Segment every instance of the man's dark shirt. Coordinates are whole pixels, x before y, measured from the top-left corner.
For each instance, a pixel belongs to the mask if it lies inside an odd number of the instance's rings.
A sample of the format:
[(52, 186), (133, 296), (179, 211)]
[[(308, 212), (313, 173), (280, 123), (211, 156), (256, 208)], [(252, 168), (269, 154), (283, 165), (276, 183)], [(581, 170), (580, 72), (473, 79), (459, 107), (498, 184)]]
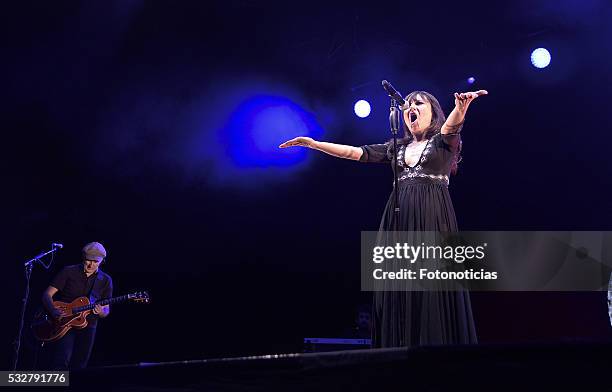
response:
[[(100, 270), (88, 277), (85, 275), (83, 264), (78, 264), (65, 267), (51, 281), (50, 285), (58, 289), (58, 293), (54, 296), (54, 300), (65, 302), (71, 302), (75, 299), (82, 296), (89, 297), (91, 303), (102, 299), (106, 299), (112, 297), (113, 286), (111, 277), (107, 274)], [(97, 325), (98, 316), (91, 314), (87, 317), (88, 323), (88, 328), (95, 328)]]

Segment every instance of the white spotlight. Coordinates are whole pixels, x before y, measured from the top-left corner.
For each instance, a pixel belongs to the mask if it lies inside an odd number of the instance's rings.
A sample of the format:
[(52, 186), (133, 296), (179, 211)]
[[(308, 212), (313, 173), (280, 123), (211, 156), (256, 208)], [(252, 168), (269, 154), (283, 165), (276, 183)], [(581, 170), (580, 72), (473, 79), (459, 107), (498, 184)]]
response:
[(551, 57), (550, 53), (547, 49), (543, 48), (536, 48), (531, 54), (531, 61), (534, 67), (539, 68), (544, 68), (549, 65), (551, 61)]
[(365, 118), (365, 117), (369, 116), (371, 109), (370, 105), (367, 101), (363, 100), (360, 100), (355, 103), (354, 107), (354, 111), (357, 116), (361, 118)]

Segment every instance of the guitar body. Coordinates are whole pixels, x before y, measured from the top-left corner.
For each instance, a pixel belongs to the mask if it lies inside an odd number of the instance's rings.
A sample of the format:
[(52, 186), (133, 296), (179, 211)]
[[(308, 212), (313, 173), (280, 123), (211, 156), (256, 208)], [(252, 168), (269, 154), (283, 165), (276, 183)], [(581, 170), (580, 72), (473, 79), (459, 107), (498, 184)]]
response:
[(63, 317), (59, 319), (55, 319), (45, 312), (42, 312), (36, 315), (31, 327), (36, 338), (44, 342), (52, 342), (60, 339), (72, 328), (81, 329), (86, 327), (88, 323), (86, 319), (87, 315), (91, 313), (91, 310), (75, 313), (73, 309), (89, 305), (89, 301), (87, 297), (80, 297), (69, 303), (58, 301), (53, 302), (54, 306), (65, 311), (69, 316)]
[(31, 326), (34, 336), (39, 340), (45, 342), (52, 342), (60, 339), (72, 328), (80, 329), (85, 328), (88, 324), (86, 317), (92, 312), (96, 305), (103, 306), (122, 302), (149, 303), (149, 294), (145, 291), (128, 294), (118, 297), (104, 299), (96, 301), (95, 304), (90, 304), (88, 297), (80, 297), (69, 303), (58, 301), (53, 302), (54, 306), (63, 310), (68, 316), (59, 319), (55, 319), (45, 312), (40, 312), (35, 316)]

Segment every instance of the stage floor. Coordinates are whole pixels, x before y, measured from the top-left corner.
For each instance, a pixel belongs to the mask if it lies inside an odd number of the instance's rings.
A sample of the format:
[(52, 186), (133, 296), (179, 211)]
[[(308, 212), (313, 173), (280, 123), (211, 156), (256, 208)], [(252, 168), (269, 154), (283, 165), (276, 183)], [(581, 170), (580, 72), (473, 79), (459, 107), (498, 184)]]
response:
[(92, 368), (70, 374), (71, 390), (108, 391), (281, 391), (386, 391), (390, 390), (421, 391), (476, 390), (496, 391), (501, 390), (610, 390), (610, 374), (612, 367), (612, 343), (605, 343), (452, 346), (355, 350), (299, 354), (279, 354), (245, 357), (222, 358), (156, 363), (142, 363)]

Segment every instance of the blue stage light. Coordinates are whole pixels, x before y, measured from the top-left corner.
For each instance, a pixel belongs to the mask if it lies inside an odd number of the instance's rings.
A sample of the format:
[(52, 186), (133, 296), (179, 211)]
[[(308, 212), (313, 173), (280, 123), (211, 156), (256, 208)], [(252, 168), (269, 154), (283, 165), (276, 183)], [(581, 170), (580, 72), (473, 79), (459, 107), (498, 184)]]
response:
[(287, 167), (305, 160), (307, 156), (307, 149), (297, 148), (279, 149), (278, 145), (297, 136), (306, 136), (318, 138), (322, 135), (323, 131), (312, 115), (295, 103), (286, 98), (277, 96), (259, 95), (242, 102), (231, 115), (228, 123), (222, 133), (222, 141), (235, 165), (242, 168), (269, 167)]
[(470, 77), (467, 79), (467, 83), (469, 84), (473, 84), (475, 82), (475, 78), (474, 77)]
[(370, 115), (371, 109), (370, 104), (365, 100), (360, 100), (355, 103), (354, 107), (354, 111), (357, 116), (361, 118), (364, 118)]
[(545, 68), (550, 64), (551, 60), (551, 54), (547, 49), (543, 48), (536, 48), (531, 54), (531, 61), (534, 67), (539, 68)]

